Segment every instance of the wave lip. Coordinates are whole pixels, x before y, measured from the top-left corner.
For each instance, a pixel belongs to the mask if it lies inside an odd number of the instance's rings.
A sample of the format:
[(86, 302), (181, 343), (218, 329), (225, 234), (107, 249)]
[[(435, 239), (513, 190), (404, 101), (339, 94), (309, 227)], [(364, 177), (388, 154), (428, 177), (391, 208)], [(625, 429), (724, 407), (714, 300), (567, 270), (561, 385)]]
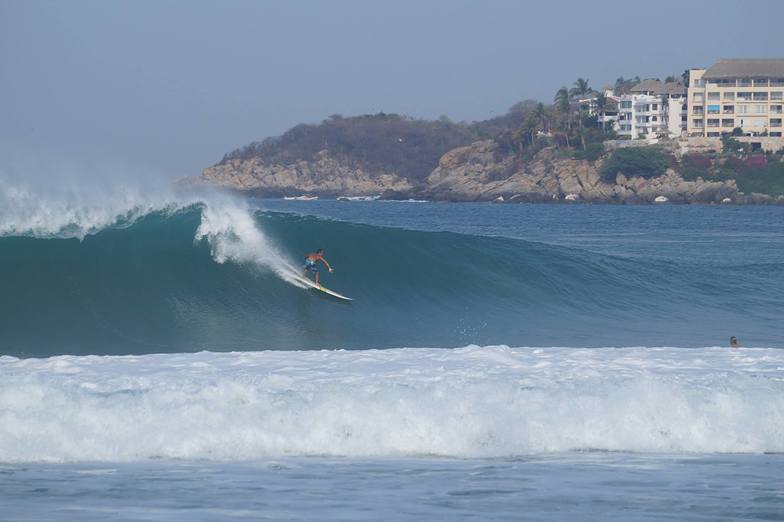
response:
[(784, 452), (784, 351), (775, 349), (675, 348), (522, 348), (469, 346), (461, 349), (408, 349), (349, 351), (199, 353), (116, 357), (64, 356), (40, 359), (0, 358), (0, 462), (58, 461), (129, 461), (157, 458), (237, 460), (293, 455), (493, 457), (586, 450), (680, 453), (753, 453)]

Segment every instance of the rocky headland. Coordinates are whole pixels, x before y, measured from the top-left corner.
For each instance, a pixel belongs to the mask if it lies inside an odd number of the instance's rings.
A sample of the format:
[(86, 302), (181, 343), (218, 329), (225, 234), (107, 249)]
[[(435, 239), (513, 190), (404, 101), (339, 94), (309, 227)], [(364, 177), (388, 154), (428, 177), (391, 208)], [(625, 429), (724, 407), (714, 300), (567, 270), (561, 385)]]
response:
[[(218, 163), (205, 169), (200, 178), (187, 179), (184, 183), (216, 186), (257, 196), (270, 197), (310, 195), (323, 197), (356, 196), (443, 201), (547, 202), (658, 203), (784, 203), (784, 196), (774, 193), (762, 194), (750, 181), (759, 166), (750, 166), (751, 177), (740, 177), (726, 172), (727, 159), (682, 154), (676, 141), (650, 147), (642, 143), (593, 143), (582, 152), (579, 147), (564, 146), (551, 136), (523, 148), (508, 139), (520, 117), (512, 108), (506, 116), (473, 124), (457, 124), (447, 120), (428, 121), (383, 114), (346, 118), (334, 116), (317, 125), (299, 125), (281, 136), (252, 144), (228, 154)], [(778, 169), (783, 165), (781, 158), (763, 159), (765, 163)], [(739, 172), (748, 167), (738, 158), (731, 158)]]
[(771, 203), (774, 198), (761, 194), (741, 195), (734, 180), (713, 181), (700, 179), (686, 180), (671, 167), (657, 177), (628, 176), (621, 171), (616, 174), (614, 184), (603, 181), (601, 174), (603, 159), (594, 161), (571, 159), (553, 147), (544, 148), (527, 161), (499, 151), (499, 146), (494, 140), (488, 139), (450, 150), (441, 157), (437, 167), (423, 180), (419, 181), (395, 172), (367, 168), (333, 156), (326, 150), (320, 151), (312, 161), (300, 160), (286, 164), (264, 162), (262, 158), (232, 159), (205, 169), (199, 181), (207, 184), (267, 197), (307, 194), (325, 197), (352, 196), (381, 196), (388, 199), (428, 199), (436, 201), (540, 202), (569, 201), (620, 203), (646, 203), (663, 202), (684, 203)]

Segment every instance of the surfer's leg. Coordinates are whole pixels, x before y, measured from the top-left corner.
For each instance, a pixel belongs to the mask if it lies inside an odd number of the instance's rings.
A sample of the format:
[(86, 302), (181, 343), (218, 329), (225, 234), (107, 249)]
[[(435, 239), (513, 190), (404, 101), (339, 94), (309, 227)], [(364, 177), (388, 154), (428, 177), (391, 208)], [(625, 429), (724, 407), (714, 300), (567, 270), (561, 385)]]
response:
[(319, 273), (317, 270), (315, 273), (315, 281), (316, 285), (319, 285)]

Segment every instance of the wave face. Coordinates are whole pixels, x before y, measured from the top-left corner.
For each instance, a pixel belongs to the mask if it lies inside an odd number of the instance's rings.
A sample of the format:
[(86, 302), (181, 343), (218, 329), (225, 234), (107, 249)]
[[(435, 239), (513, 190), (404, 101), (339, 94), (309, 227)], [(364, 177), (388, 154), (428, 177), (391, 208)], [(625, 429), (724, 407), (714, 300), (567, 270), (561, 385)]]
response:
[(39, 461), (129, 461), (152, 458), (171, 458), (231, 460), (297, 455), (394, 456), (439, 455), (466, 457), (491, 457), (580, 450), (651, 452), (722, 452), (747, 453), (784, 452), (784, 382), (781, 378), (784, 351), (775, 349), (667, 348), (545, 349), (471, 346), (452, 350), (424, 349), (173, 354), (119, 357), (54, 357), (46, 359), (0, 358), (0, 462)]
[[(0, 269), (4, 286), (0, 301), (0, 353), (24, 357), (63, 354), (117, 354), (274, 349), (369, 348), (503, 344), (553, 346), (661, 345), (700, 346), (724, 343), (729, 336), (744, 331), (743, 341), (767, 346), (781, 344), (780, 321), (784, 291), (784, 262), (774, 262), (704, 267), (672, 261), (629, 259), (529, 241), (440, 232), (413, 231), (250, 210), (235, 205), (198, 203), (135, 215), (97, 230), (59, 225), (37, 234), (32, 227), (0, 238)], [(323, 247), (336, 272), (323, 275), (325, 285), (356, 299), (349, 306), (296, 286), (288, 273), (299, 269), (302, 253)]]

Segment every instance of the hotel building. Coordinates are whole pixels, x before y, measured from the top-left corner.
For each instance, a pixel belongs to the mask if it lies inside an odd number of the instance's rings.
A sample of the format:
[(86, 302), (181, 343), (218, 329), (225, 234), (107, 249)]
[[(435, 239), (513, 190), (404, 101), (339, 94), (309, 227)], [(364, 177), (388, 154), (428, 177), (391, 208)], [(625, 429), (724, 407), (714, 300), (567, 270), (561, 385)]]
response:
[(616, 130), (619, 135), (635, 139), (640, 138), (679, 137), (686, 128), (686, 87), (676, 82), (665, 83), (658, 80), (644, 80), (632, 88), (629, 93), (619, 97), (619, 113)]
[(725, 133), (730, 133), (736, 128), (740, 128), (745, 136), (759, 136), (782, 137), (782, 121), (784, 117), (784, 59), (721, 59), (708, 69), (691, 69), (688, 91), (688, 110), (687, 135), (693, 136), (718, 137)]

